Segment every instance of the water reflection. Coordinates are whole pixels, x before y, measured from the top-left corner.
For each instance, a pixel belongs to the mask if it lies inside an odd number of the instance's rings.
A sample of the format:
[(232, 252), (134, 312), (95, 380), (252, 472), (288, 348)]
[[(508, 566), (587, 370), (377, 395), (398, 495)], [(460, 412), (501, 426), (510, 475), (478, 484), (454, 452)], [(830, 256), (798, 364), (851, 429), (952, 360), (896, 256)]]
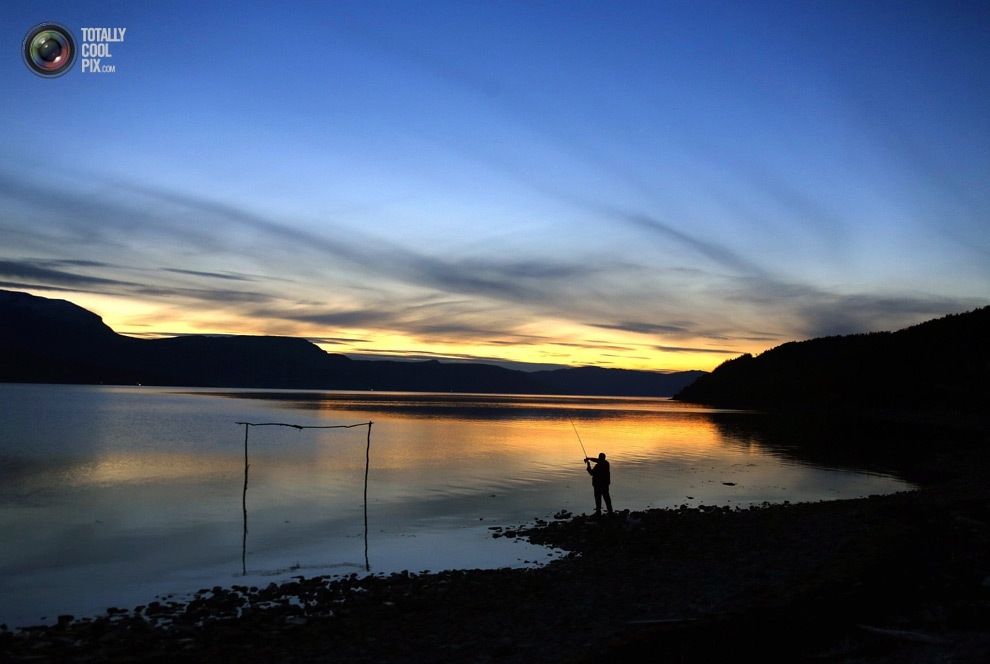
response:
[(600, 397), (445, 393), (441, 394), (369, 392), (266, 391), (262, 390), (210, 391), (196, 391), (195, 393), (225, 398), (279, 402), (282, 407), (307, 411), (375, 413), (400, 415), (407, 418), (436, 419), (452, 418), (465, 421), (530, 420), (546, 419), (565, 420), (577, 413), (584, 419), (600, 419), (620, 415), (626, 417), (641, 413), (647, 416), (659, 413), (691, 413), (696, 414), (718, 412), (703, 406), (673, 402), (668, 399), (624, 397)]
[[(612, 499), (617, 509), (706, 504), (742, 505), (771, 501), (840, 498), (896, 491), (907, 486), (892, 476), (865, 475), (850, 466), (801, 457), (793, 443), (803, 435), (753, 414), (718, 411), (653, 399), (246, 391), (0, 385), (0, 525), (5, 539), (0, 551), (0, 623), (29, 624), (48, 614), (101, 610), (110, 605), (140, 604), (161, 593), (242, 582), (244, 572), (256, 586), (302, 571), (308, 574), (371, 568), (375, 571), (521, 566), (546, 555), (518, 542), (492, 539), (488, 527), (518, 525), (565, 510), (578, 514), (594, 509), (593, 493), (576, 427), (589, 457), (605, 451), (612, 466)], [(251, 429), (248, 460), (244, 456), (244, 422), (286, 422), (319, 427), (375, 422), (369, 458), (365, 433), (256, 427)], [(245, 492), (245, 461), (249, 467), (249, 489)]]
[[(237, 391), (209, 393), (215, 397), (276, 403), (282, 408), (312, 415), (316, 420), (344, 417), (367, 417), (382, 421), (382, 436), (375, 456), (376, 490), (384, 491), (386, 500), (420, 500), (424, 497), (476, 499), (478, 494), (510, 498), (512, 513), (529, 516), (516, 493), (539, 487), (541, 498), (560, 501), (552, 507), (587, 508), (581, 492), (584, 448), (591, 457), (604, 451), (616, 465), (619, 504), (636, 509), (695, 501), (742, 504), (766, 501), (805, 500), (861, 495), (869, 482), (848, 460), (806, 455), (801, 445), (781, 435), (769, 417), (754, 413), (725, 411), (649, 398), (532, 397), (528, 396)], [(907, 487), (892, 477), (880, 477), (869, 494)], [(574, 435), (579, 426), (581, 441)]]
[(289, 427), (300, 431), (307, 429), (348, 429), (367, 426), (367, 442), (365, 456), (364, 494), (363, 507), (364, 529), (363, 535), (364, 547), (365, 571), (371, 570), (368, 554), (368, 514), (367, 510), (368, 478), (370, 459), (371, 431), (373, 423), (370, 422), (350, 425), (313, 425), (307, 426), (289, 423), (266, 422), (268, 423), (236, 422), (236, 424), (244, 427), (244, 479), (242, 495), (243, 525), (242, 548), (241, 556), (242, 566), (242, 575), (247, 576), (246, 558), (247, 554), (248, 520), (247, 497), (249, 482), (249, 435), (252, 427)]
[(766, 414), (752, 413), (744, 417), (729, 413), (712, 413), (710, 418), (724, 444), (775, 456), (797, 463), (819, 468), (826, 468), (885, 475), (896, 475), (910, 464), (912, 451), (932, 444), (933, 431), (895, 422), (863, 421), (847, 416), (831, 416), (827, 414)]

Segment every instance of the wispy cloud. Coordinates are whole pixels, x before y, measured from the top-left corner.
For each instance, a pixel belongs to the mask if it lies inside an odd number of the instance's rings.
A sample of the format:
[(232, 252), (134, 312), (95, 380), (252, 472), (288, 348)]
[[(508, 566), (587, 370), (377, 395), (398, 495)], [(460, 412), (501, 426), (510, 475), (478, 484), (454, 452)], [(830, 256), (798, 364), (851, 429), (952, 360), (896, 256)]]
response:
[(643, 213), (614, 210), (613, 214), (633, 226), (644, 230), (651, 234), (673, 242), (696, 253), (700, 256), (709, 259), (720, 267), (748, 276), (765, 278), (769, 275), (766, 270), (754, 261), (738, 253), (721, 243), (708, 240), (680, 229)]
[[(132, 285), (119, 280), (80, 274), (53, 267), (57, 262), (26, 260), (0, 260), (0, 276), (17, 279), (26, 279), (51, 286), (58, 286), (71, 289), (84, 288), (128, 286)], [(86, 266), (95, 266), (102, 264), (88, 261)]]
[(713, 354), (732, 355), (739, 355), (740, 351), (736, 349), (723, 349), (704, 347), (686, 347), (662, 345), (656, 345), (652, 347), (665, 352), (678, 353)]
[[(14, 196), (20, 202), (43, 208), (55, 200), (59, 219), (70, 209), (88, 211), (82, 216), (95, 222), (89, 234), (99, 252), (114, 250), (101, 241), (123, 231), (147, 235), (143, 243), (158, 235), (197, 254), (249, 256), (262, 265), (268, 261), (279, 266), (296, 262), (293, 268), (323, 274), (353, 270), (370, 277), (457, 295), (490, 298), (497, 301), (532, 304), (553, 303), (559, 296), (557, 291), (571, 283), (592, 280), (597, 272), (611, 268), (583, 263), (518, 258), (448, 258), (429, 255), (331, 223), (321, 222), (321, 232), (309, 231), (215, 201), (141, 185), (104, 180), (97, 188), (107, 193), (98, 204), (87, 205), (88, 195), (60, 190), (49, 197), (40, 185), (28, 185), (0, 173), (0, 182), (6, 182), (7, 189), (0, 188), (0, 195)], [(162, 271), (191, 276), (247, 282), (245, 275), (166, 265)], [(157, 288), (149, 284), (140, 290), (147, 295), (162, 294), (171, 287), (167, 284)], [(64, 225), (70, 233), (79, 226), (79, 217), (66, 215)], [(176, 293), (194, 296), (196, 291), (178, 289)], [(179, 251), (176, 260), (188, 260), (186, 252)], [(54, 272), (49, 272), (51, 279), (61, 278)], [(63, 222), (53, 221), (50, 225), (59, 227)], [(206, 237), (202, 228), (212, 229)], [(35, 270), (38, 277), (47, 273)]]
[[(362, 329), (393, 332), (452, 343), (474, 340), (493, 346), (552, 344), (559, 348), (590, 348), (632, 356), (637, 348), (608, 339), (573, 341), (520, 333), (525, 326), (548, 318), (597, 329), (647, 336), (641, 347), (671, 353), (732, 354), (759, 342), (875, 329), (879, 323), (910, 322), (921, 314), (939, 315), (981, 303), (943, 297), (842, 294), (781, 276), (733, 247), (644, 213), (562, 194), (560, 199), (598, 216), (603, 228), (617, 222), (643, 238), (642, 246), (653, 244), (693, 257), (678, 264), (645, 263), (635, 250), (628, 256), (605, 245), (598, 251), (541, 257), (539, 250), (505, 255), (479, 250), (470, 255), (414, 250), (399, 239), (384, 239), (330, 220), (303, 225), (280, 221), (225, 202), (151, 186), (77, 175), (56, 187), (0, 170), (0, 197), (28, 219), (41, 219), (36, 237), (62, 237), (47, 257), (37, 255), (41, 240), (3, 246), (0, 273), (7, 287), (75, 290), (181, 302), (206, 312), (218, 308), (255, 320), (285, 323), (277, 329)], [(774, 333), (761, 332), (761, 316), (774, 316)], [(351, 336), (326, 335), (327, 343), (350, 343)], [(20, 225), (18, 238), (33, 232), (31, 224)]]
[(634, 321), (624, 321), (610, 324), (592, 322), (586, 323), (593, 327), (599, 327), (605, 329), (619, 330), (644, 334), (669, 334), (678, 335), (691, 333), (692, 324), (688, 323), (676, 324), (658, 324)]
[(254, 281), (257, 279), (242, 275), (227, 273), (222, 273), (201, 271), (176, 268), (162, 268), (163, 271), (194, 276), (225, 280), (240, 281)]

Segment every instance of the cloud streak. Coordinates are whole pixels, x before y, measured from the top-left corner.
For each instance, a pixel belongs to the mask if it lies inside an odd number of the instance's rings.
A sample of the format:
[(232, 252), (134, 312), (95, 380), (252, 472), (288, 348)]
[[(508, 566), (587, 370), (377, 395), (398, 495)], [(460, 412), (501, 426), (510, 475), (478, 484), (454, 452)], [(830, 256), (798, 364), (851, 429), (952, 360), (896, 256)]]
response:
[[(49, 262), (45, 261), (17, 260), (0, 260), (0, 277), (19, 279), (27, 279), (50, 286), (66, 287), (71, 289), (90, 288), (101, 288), (125, 286), (132, 285), (119, 280), (90, 276), (51, 267)], [(92, 265), (103, 265), (95, 262), (88, 262)]]
[[(650, 267), (634, 260), (582, 255), (572, 260), (482, 256), (447, 258), (418, 251), (335, 224), (323, 224), (319, 232), (278, 222), (229, 204), (143, 185), (93, 180), (87, 189), (104, 192), (97, 201), (93, 194), (30, 184), (0, 172), (0, 195), (39, 216), (55, 204), (56, 219), (48, 221), (44, 232), (79, 237), (79, 228), (87, 220), (95, 226), (81, 235), (93, 249), (77, 257), (11, 258), (0, 259), (0, 275), (11, 285), (108, 293), (140, 298), (181, 299), (204, 311), (219, 305), (259, 320), (278, 320), (311, 328), (393, 330), (428, 338), (483, 340), (487, 344), (533, 344), (534, 339), (517, 333), (523, 323), (549, 317), (589, 327), (637, 335), (647, 347), (670, 353), (733, 354), (754, 340), (774, 338), (744, 324), (729, 332), (724, 313), (681, 304), (680, 284), (687, 282), (710, 298), (709, 309), (771, 311), (788, 324), (779, 335), (809, 336), (875, 330), (878, 321), (900, 321), (978, 306), (978, 301), (941, 297), (844, 294), (777, 278), (758, 263), (720, 243), (701, 238), (651, 216), (586, 202), (580, 204), (661, 244), (676, 246), (710, 262), (717, 272)], [(133, 264), (147, 265), (141, 246), (154, 245), (154, 238), (181, 249), (175, 263), (153, 268), (122, 265), (105, 260), (123, 244), (133, 248)], [(673, 339), (731, 339), (733, 347), (669, 343)], [(256, 273), (214, 268), (228, 259), (254, 265)], [(186, 263), (186, 256), (208, 256), (202, 269)], [(339, 304), (326, 306), (338, 297), (318, 294), (329, 289), (346, 295)]]

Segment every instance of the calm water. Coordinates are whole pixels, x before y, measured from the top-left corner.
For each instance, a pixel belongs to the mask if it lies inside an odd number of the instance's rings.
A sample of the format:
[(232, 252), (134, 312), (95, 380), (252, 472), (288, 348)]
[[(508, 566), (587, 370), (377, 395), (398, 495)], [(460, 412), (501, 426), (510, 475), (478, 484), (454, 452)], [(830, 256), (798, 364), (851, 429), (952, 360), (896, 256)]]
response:
[[(762, 442), (759, 415), (717, 411), (654, 399), (189, 390), (129, 387), (0, 385), (0, 621), (12, 627), (53, 622), (60, 613), (96, 614), (111, 606), (131, 607), (168, 594), (180, 595), (218, 584), (262, 585), (295, 575), (371, 573), (533, 565), (553, 559), (555, 552), (504, 538), (492, 539), (490, 527), (518, 525), (565, 510), (580, 514), (594, 508), (581, 443), (593, 457), (604, 450), (612, 464), (612, 498), (617, 509), (707, 504), (737, 505), (856, 497), (910, 488), (894, 477), (845, 469), (816, 467), (774, 451)], [(366, 507), (364, 497), (368, 427), (299, 430), (285, 427), (251, 427), (248, 438), (249, 482), (244, 493), (244, 421), (312, 426), (347, 425), (371, 421)]]

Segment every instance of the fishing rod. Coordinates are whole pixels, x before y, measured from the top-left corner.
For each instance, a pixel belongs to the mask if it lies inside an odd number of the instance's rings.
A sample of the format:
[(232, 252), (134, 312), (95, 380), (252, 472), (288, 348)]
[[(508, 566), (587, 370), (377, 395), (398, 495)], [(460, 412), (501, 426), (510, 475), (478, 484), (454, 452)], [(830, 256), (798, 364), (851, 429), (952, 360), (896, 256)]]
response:
[(569, 417), (569, 422), (571, 423), (577, 437), (583, 453), (584, 453), (584, 459), (586, 462), (589, 458), (585, 449), (582, 441), (576, 427), (571, 419)]

